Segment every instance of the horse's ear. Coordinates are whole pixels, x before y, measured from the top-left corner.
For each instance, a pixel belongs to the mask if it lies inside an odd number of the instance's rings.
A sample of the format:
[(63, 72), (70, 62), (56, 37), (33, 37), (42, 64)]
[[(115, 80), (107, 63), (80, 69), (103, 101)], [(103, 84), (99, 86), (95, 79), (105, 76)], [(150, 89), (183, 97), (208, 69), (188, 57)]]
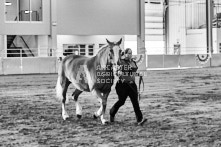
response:
[(122, 41), (122, 37), (117, 43), (117, 45), (120, 45)]
[(107, 38), (106, 40), (109, 45), (112, 44)]

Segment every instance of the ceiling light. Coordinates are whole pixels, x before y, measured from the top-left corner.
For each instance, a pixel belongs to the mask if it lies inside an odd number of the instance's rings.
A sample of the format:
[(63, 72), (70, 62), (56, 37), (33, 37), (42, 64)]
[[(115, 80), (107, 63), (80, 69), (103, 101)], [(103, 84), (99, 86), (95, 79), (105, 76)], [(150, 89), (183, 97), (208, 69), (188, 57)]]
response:
[(32, 11), (26, 10), (25, 9), (25, 14), (32, 13)]
[(5, 5), (7, 6), (11, 6), (13, 4), (10, 2), (6, 2)]

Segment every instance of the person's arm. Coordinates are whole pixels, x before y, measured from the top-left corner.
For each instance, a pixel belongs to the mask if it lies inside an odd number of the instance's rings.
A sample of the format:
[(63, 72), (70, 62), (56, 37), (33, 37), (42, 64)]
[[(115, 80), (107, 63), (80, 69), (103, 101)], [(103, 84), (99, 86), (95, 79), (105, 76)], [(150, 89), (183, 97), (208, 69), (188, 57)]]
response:
[[(143, 92), (144, 90), (144, 85), (143, 74), (138, 72), (139, 71), (136, 71), (136, 76), (139, 77), (139, 83), (138, 87), (139, 85), (138, 90), (138, 98), (140, 101), (141, 87), (141, 83), (143, 86)], [(137, 66), (137, 70), (138, 69), (138, 67), (136, 63), (134, 60), (136, 66)]]
[(124, 61), (125, 60), (121, 60), (120, 63), (119, 61), (116, 69), (116, 74), (119, 78), (121, 76), (123, 72), (122, 71), (123, 69), (122, 68)]
[(133, 60), (134, 63), (137, 69), (136, 68), (136, 72), (135, 76), (142, 76), (142, 73), (141, 75), (138, 71), (137, 73), (138, 67), (135, 61)]

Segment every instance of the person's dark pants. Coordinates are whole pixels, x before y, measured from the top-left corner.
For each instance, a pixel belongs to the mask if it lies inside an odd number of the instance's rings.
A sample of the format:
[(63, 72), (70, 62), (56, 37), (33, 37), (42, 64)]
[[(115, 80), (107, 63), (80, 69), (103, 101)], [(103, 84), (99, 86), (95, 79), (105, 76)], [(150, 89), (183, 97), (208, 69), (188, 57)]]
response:
[(142, 112), (141, 112), (138, 99), (138, 94), (137, 87), (136, 83), (128, 83), (122, 82), (119, 80), (116, 85), (115, 89), (118, 96), (118, 100), (113, 106), (110, 111), (110, 115), (113, 117), (115, 117), (115, 115), (121, 106), (124, 105), (125, 102), (128, 96), (129, 96), (133, 106), (137, 121), (138, 122), (140, 122), (143, 118)]

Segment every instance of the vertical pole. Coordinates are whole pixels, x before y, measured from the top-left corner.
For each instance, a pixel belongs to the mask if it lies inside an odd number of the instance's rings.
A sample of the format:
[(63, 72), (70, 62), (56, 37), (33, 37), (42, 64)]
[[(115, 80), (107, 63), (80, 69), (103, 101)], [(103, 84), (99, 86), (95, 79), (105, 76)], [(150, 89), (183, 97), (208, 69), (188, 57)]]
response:
[(23, 74), (23, 60), (21, 59), (23, 59), (22, 55), (23, 56), (22, 48), (20, 48), (20, 66), (21, 74)]
[(138, 16), (139, 14), (138, 19), (138, 27), (139, 33), (137, 37), (137, 53), (140, 54), (145, 54), (145, 0), (140, 0), (138, 1), (139, 3), (138, 7), (139, 5), (138, 12), (139, 10)]
[(5, 48), (5, 36), (4, 35), (0, 35), (0, 58), (6, 57), (5, 56), (5, 50), (8, 48)]
[(169, 2), (170, 1), (166, 0), (165, 1), (163, 4), (163, 22), (164, 34), (165, 32), (164, 37), (164, 45), (165, 45), (164, 49), (165, 47), (164, 54), (167, 54), (168, 53), (167, 49), (168, 50), (167, 48), (168, 44), (168, 37), (169, 39), (168, 34), (169, 30), (167, 29), (169, 29), (168, 24), (169, 20), (168, 13), (169, 6), (168, 8)]
[(31, 3), (32, 0), (30, 0), (29, 3), (29, 11), (28, 9), (29, 13), (29, 18), (30, 20), (28, 21), (32, 21), (32, 16)]
[(145, 40), (145, 0), (138, 0), (138, 28), (137, 45), (137, 54), (142, 54), (141, 57), (143, 58), (143, 62), (139, 65), (139, 70), (146, 70), (147, 65), (146, 64), (146, 57)]
[(51, 50), (54, 51), (53, 56), (58, 55), (55, 53), (58, 53), (57, 46), (57, 12), (56, 5), (57, 7), (57, 2), (56, 0), (52, 0), (50, 1), (51, 15), (51, 35), (49, 37), (49, 50), (53, 49)]
[[(211, 55), (213, 52), (213, 45), (212, 30), (212, 22), (213, 16), (212, 11), (213, 7), (212, 0), (206, 0), (206, 26), (207, 42), (207, 52), (210, 56), (211, 57)], [(210, 67), (211, 65), (211, 58), (210, 59)]]
[(9, 56), (7, 54), (8, 47), (7, 49), (7, 35), (4, 35), (4, 57), (5, 57)]

